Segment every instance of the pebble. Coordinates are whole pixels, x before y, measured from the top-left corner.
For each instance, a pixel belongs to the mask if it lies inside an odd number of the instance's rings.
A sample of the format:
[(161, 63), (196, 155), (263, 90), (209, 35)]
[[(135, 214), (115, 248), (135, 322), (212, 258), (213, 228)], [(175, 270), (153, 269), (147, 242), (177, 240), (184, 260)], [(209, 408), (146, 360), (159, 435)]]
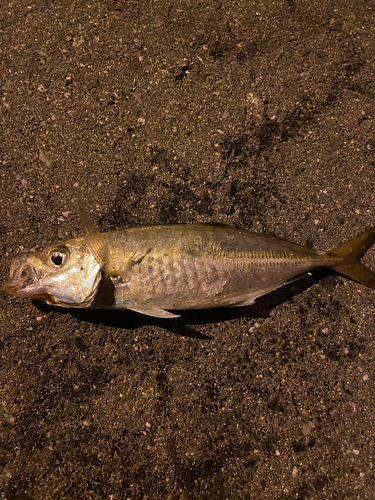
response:
[(309, 425), (307, 424), (306, 424), (302, 426), (302, 431), (305, 437), (309, 436), (311, 433), (311, 429)]
[(1, 419), (3, 424), (7, 426), (13, 426), (15, 423), (15, 417), (11, 415), (7, 416), (5, 416)]

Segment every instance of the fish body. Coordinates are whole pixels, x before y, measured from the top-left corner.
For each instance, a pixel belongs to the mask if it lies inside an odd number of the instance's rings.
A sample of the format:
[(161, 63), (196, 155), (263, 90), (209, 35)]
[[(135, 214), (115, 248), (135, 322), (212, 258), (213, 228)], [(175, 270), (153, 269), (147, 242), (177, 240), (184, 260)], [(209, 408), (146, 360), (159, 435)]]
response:
[(375, 289), (375, 273), (358, 262), (364, 253), (375, 241), (375, 228), (369, 229), (341, 247), (324, 254), (319, 254), (314, 250), (283, 240), (222, 225), (171, 225), (139, 227), (100, 234), (89, 220), (83, 206), (79, 201), (80, 214), (85, 236), (62, 243), (39, 252), (34, 252), (14, 259), (11, 266), (9, 282), (5, 289), (15, 296), (41, 299), (48, 303), (65, 307), (76, 307), (114, 309), (128, 309), (152, 316), (165, 317), (176, 317), (169, 311), (250, 305), (257, 298), (301, 277), (316, 268), (327, 267)]
[(133, 267), (126, 280), (112, 280), (115, 284), (113, 307), (120, 308), (148, 307), (153, 309), (178, 310), (250, 305), (258, 297), (315, 268), (326, 266), (337, 261), (337, 257), (321, 256), (311, 250), (285, 241), (273, 239), (266, 236), (224, 226), (206, 225), (173, 225), (136, 228), (106, 234), (105, 239), (110, 248), (115, 248), (116, 252), (113, 256), (116, 268), (120, 269), (123, 262), (128, 262), (132, 255), (136, 254), (140, 256), (139, 261)]

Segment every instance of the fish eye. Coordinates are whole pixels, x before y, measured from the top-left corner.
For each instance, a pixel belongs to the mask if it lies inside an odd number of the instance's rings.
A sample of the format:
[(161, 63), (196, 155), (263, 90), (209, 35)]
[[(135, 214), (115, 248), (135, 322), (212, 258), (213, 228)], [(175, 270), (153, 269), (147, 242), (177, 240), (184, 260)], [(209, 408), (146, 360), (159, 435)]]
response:
[(63, 256), (61, 253), (55, 252), (51, 257), (51, 262), (57, 267), (61, 265), (63, 261)]
[(49, 259), (52, 264), (56, 267), (60, 267), (64, 262), (66, 257), (66, 253), (62, 251), (58, 250), (55, 250), (51, 252)]

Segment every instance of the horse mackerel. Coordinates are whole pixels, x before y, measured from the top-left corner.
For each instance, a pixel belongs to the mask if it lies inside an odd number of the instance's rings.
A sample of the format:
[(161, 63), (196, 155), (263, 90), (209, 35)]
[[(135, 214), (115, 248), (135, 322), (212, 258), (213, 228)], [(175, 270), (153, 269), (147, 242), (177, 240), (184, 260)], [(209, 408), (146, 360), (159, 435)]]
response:
[(55, 245), (39, 252), (33, 252), (13, 259), (6, 291), (18, 297), (28, 297), (43, 300), (50, 304), (66, 307), (117, 309), (127, 309), (151, 316), (171, 318), (177, 315), (169, 311), (222, 307), (237, 307), (251, 305), (258, 298), (318, 268), (326, 267), (367, 286), (375, 289), (375, 274), (359, 262), (369, 247), (375, 243), (375, 228), (368, 229), (340, 247), (323, 254), (309, 248), (287, 241), (219, 224), (187, 224), (138, 227), (104, 233), (100, 233), (90, 219), (79, 193), (77, 201), (84, 236)]

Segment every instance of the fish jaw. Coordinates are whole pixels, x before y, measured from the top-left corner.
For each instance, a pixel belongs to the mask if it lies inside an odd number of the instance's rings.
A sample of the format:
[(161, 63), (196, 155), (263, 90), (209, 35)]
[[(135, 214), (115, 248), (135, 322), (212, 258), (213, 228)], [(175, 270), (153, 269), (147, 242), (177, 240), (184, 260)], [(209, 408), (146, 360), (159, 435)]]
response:
[(12, 260), (9, 276), (9, 280), (3, 287), (4, 291), (16, 297), (25, 297), (42, 300), (47, 300), (48, 296), (49, 295), (39, 289), (37, 271), (34, 267), (30, 265), (27, 254), (17, 257)]

